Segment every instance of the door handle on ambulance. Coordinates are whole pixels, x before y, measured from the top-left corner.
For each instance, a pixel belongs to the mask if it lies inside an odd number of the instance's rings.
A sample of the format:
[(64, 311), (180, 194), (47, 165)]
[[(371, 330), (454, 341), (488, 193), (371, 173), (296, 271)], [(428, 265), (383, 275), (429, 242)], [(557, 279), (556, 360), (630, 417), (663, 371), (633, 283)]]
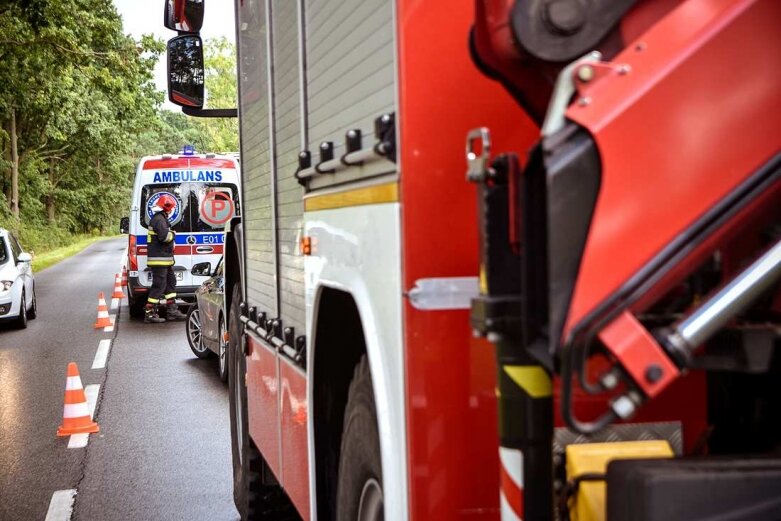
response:
[(196, 253), (201, 254), (206, 254), (214, 252), (214, 248), (210, 246), (197, 246), (195, 249)]

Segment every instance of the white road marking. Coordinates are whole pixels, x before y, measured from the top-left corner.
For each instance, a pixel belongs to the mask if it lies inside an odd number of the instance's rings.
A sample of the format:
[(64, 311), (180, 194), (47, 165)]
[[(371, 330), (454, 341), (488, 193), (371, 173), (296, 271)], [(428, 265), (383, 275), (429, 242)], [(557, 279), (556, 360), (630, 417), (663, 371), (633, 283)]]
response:
[[(100, 388), (99, 384), (86, 385), (85, 391), (90, 417), (94, 417), (94, 412), (96, 407), (96, 403)], [(89, 433), (71, 434), (68, 445), (68, 448), (82, 448), (87, 446), (89, 437)]]
[(111, 345), (111, 339), (102, 339), (100, 342), (93, 362), (92, 369), (101, 369), (105, 368), (106, 363), (109, 352)]
[(112, 298), (111, 306), (110, 309), (113, 310), (117, 309), (119, 305), (119, 303), (121, 299), (117, 298)]
[(111, 326), (108, 326), (104, 327), (104, 332), (112, 332), (114, 331), (116, 315), (112, 314), (113, 315), (110, 315)]
[(69, 521), (71, 518), (76, 493), (77, 493), (76, 489), (70, 489), (66, 490), (60, 490), (53, 493), (45, 520), (46, 521)]

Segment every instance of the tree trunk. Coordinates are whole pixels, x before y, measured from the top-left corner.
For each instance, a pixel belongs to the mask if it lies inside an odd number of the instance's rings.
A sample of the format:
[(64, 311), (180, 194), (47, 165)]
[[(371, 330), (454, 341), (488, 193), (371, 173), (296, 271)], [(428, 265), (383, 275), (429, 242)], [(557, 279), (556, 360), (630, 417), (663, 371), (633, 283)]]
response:
[[(2, 183), (3, 181), (3, 191), (6, 197), (6, 200), (10, 208), (11, 192), (11, 168), (6, 168), (3, 172)], [(11, 164), (10, 135), (10, 119), (3, 123), (5, 130), (8, 136), (4, 141), (3, 145), (4, 157)]]
[(49, 163), (49, 178), (50, 184), (49, 193), (47, 194), (45, 202), (48, 221), (50, 224), (54, 222), (55, 218), (55, 201), (54, 197), (55, 177), (55, 170), (54, 166), (55, 162), (54, 158), (50, 158)]
[(17, 143), (16, 124), (16, 114), (15, 109), (11, 109), (10, 135), (11, 145), (11, 160), (12, 164), (11, 169), (11, 191), (10, 208), (13, 215), (19, 219), (19, 160)]

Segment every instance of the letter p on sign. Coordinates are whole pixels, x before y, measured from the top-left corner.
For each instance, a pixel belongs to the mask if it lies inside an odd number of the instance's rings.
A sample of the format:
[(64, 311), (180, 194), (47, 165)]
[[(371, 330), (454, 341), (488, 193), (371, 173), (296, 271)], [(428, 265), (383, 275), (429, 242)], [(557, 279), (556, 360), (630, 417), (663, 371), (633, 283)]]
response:
[(234, 204), (228, 193), (219, 191), (214, 191), (207, 194), (202, 201), (199, 209), (201, 219), (208, 224), (215, 226), (223, 225), (227, 222), (234, 216), (235, 210)]

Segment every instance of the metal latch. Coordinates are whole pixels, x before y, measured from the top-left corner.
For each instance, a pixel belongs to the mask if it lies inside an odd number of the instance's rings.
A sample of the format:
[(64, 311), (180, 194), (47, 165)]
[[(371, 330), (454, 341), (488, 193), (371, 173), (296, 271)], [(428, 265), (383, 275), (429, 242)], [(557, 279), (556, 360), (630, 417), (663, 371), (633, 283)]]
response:
[(416, 280), (414, 286), (408, 293), (411, 305), (418, 310), (446, 310), (469, 309), (471, 300), (479, 295), (478, 277), (456, 277), (442, 278), (429, 278)]
[(493, 170), (489, 165), (491, 146), (490, 130), (486, 127), (481, 127), (470, 130), (467, 134), (466, 141), (467, 180), (473, 182), (482, 182), (491, 177)]

